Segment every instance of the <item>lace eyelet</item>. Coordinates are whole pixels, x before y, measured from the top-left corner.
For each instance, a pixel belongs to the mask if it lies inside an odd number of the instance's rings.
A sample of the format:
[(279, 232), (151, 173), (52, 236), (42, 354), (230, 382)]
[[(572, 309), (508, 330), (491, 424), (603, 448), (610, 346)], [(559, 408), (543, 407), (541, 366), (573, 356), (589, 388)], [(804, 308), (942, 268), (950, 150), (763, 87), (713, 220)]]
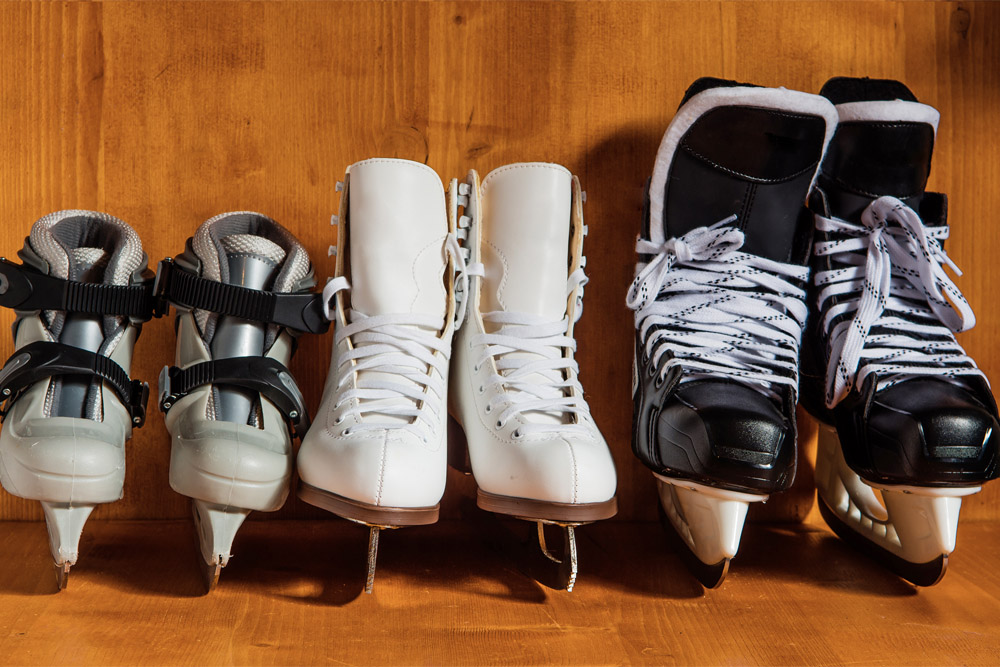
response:
[(334, 425), (337, 425), (342, 424), (345, 418), (344, 415), (341, 415), (334, 420)]
[(512, 437), (514, 439), (520, 439), (522, 436), (520, 429), (517, 429), (513, 432)]
[(491, 405), (487, 405), (485, 408), (485, 413), (489, 414), (490, 413), (492, 412), (492, 407)]
[(351, 432), (351, 430), (352, 429), (348, 428), (343, 431), (342, 435), (347, 436), (349, 436)]
[(484, 386), (480, 385), (478, 389), (478, 393), (483, 394), (484, 392)]
[(648, 364), (648, 373), (649, 377), (653, 377), (654, 376), (656, 372), (656, 368), (654, 365), (650, 364), (649, 366)]
[(504, 427), (504, 423), (500, 420), (499, 419), (496, 423), (496, 427), (499, 429), (501, 429)]
[(474, 365), (473, 370), (474, 373), (478, 373), (480, 369), (480, 367), (477, 363), (477, 365)]
[(665, 376), (663, 374), (659, 374), (661, 375), (658, 375), (654, 383), (655, 388), (659, 388), (664, 384), (665, 380)]

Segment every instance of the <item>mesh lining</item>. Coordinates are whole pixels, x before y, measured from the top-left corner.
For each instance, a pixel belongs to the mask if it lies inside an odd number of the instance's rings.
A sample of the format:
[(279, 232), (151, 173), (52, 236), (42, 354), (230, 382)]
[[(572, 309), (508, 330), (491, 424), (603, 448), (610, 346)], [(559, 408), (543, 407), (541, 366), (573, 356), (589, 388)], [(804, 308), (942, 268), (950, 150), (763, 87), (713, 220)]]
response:
[[(71, 263), (77, 267), (101, 267), (105, 270), (108, 257), (108, 253), (102, 248), (79, 247), (71, 249), (70, 254)], [(75, 271), (72, 277), (78, 281), (80, 271)]]
[(122, 220), (105, 213), (82, 210), (63, 210), (41, 217), (32, 227), (28, 240), (36, 253), (49, 264), (51, 274), (62, 279), (68, 279), (73, 258), (70, 253), (77, 248), (101, 248), (110, 254), (103, 282), (112, 285), (126, 285), (130, 283), (131, 275), (142, 266), (143, 254), (141, 242), (135, 230)]
[(222, 244), (229, 255), (241, 254), (258, 256), (276, 265), (280, 265), (287, 253), (278, 245), (262, 237), (248, 234), (233, 234), (222, 239)]

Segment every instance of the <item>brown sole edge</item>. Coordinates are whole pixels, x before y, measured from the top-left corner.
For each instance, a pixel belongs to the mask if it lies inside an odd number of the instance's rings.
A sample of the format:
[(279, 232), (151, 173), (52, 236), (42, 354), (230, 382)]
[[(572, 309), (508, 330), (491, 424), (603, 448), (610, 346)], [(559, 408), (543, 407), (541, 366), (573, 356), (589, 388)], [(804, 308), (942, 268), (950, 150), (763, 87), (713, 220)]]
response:
[(617, 498), (613, 497), (607, 501), (583, 504), (562, 503), (496, 495), (477, 489), (477, 505), (482, 509), (495, 513), (509, 515), (520, 519), (553, 523), (580, 524), (612, 518), (617, 512)]
[(352, 521), (385, 528), (391, 528), (434, 524), (438, 521), (440, 504), (431, 507), (417, 508), (404, 508), (376, 506), (352, 500), (310, 485), (300, 480), (297, 490), (297, 496), (305, 502)]

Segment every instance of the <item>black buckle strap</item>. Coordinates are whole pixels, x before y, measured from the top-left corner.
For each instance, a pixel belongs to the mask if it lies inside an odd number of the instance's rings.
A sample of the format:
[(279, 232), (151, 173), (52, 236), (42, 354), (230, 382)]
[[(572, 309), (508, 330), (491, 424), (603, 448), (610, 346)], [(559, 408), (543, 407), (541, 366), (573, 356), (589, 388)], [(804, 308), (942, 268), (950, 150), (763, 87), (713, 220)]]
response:
[(153, 315), (153, 281), (149, 280), (137, 285), (123, 286), (75, 282), (44, 274), (29, 267), (11, 262), (5, 258), (0, 258), (0, 305), (14, 309), (27, 311), (44, 310), (56, 310), (92, 314), (124, 316), (141, 321), (149, 321)]
[(269, 324), (276, 324), (296, 331), (310, 333), (325, 333), (330, 325), (323, 315), (321, 295), (316, 293), (279, 293), (252, 289), (202, 278), (177, 266), (172, 259), (168, 258), (159, 263), (153, 293), (157, 301), (156, 310), (157, 315), (165, 314), (170, 303), (186, 308), (206, 310), (216, 313)]
[(283, 364), (269, 357), (233, 357), (198, 363), (184, 369), (174, 366), (164, 366), (159, 378), (159, 407), (165, 414), (178, 401), (195, 388), (208, 384), (231, 385), (257, 392), (272, 402), (291, 423), (295, 434), (301, 438), (309, 427), (309, 419), (302, 394), (290, 372)]
[(148, 385), (144, 382), (132, 380), (123, 368), (108, 357), (62, 343), (39, 341), (28, 345), (16, 351), (7, 361), (0, 372), (0, 400), (4, 401), (0, 414), (0, 419), (5, 417), (10, 408), (23, 391), (35, 383), (55, 376), (82, 375), (99, 378), (108, 384), (120, 398), (128, 411), (135, 427), (140, 427), (144, 424), (149, 391)]

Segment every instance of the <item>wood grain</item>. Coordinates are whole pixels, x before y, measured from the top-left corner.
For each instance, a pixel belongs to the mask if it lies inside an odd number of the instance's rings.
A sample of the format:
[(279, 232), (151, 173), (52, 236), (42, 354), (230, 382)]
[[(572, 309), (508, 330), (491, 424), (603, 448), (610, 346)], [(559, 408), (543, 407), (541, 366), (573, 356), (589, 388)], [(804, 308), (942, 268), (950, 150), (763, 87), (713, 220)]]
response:
[[(661, 136), (689, 82), (710, 75), (813, 91), (834, 74), (899, 78), (943, 114), (930, 187), (950, 193), (953, 236), (947, 247), (966, 275), (958, 281), (978, 314), (979, 326), (961, 338), (992, 380), (1000, 380), (999, 310), (994, 299), (1000, 243), (994, 219), (1000, 207), (1000, 71), (1000, 6), (989, 3), (726, 2), (498, 3), (147, 3), (0, 3), (0, 197), (6, 216), (0, 230), (0, 252), (13, 255), (35, 218), (64, 207), (105, 209), (136, 226), (153, 261), (178, 252), (199, 223), (218, 212), (237, 209), (261, 210), (289, 227), (306, 244), (322, 277), (331, 271), (325, 248), (336, 239), (327, 221), (338, 205), (334, 185), (349, 162), (379, 154), (425, 161), (447, 179), (474, 167), (482, 173), (513, 160), (561, 161), (579, 175), (587, 192), (589, 272), (585, 315), (577, 330), (583, 379), (596, 417), (613, 448), (619, 471), (621, 520), (651, 520), (655, 515), (653, 480), (630, 453), (630, 317), (622, 301), (631, 276), (642, 189)], [(125, 499), (98, 509), (97, 518), (182, 518), (187, 503), (167, 486), (169, 439), (156, 412), (129, 445)], [(329, 336), (304, 338), (292, 366), (312, 408), (316, 407), (329, 358)], [(152, 382), (173, 353), (172, 325), (164, 320), (148, 323), (139, 342), (135, 374)], [(765, 510), (769, 518), (798, 518), (809, 508), (812, 495), (807, 461), (798, 490)], [(965, 502), (965, 518), (1000, 518), (1000, 484)], [(1, 494), (0, 519), (41, 518), (37, 504)], [(470, 481), (452, 477), (444, 514), (455, 518), (460, 499), (472, 493)], [(322, 513), (292, 499), (278, 517), (318, 517)], [(11, 353), (11, 341), (2, 339), (0, 357)]]
[(81, 557), (66, 591), (55, 595), (43, 528), (36, 523), (0, 523), (0, 562), (24, 565), (0, 568), (0, 650), (4, 664), (126, 665), (477, 664), (754, 664), (993, 665), (1000, 654), (1000, 576), (994, 555), (996, 522), (968, 522), (946, 579), (937, 587), (918, 591), (884, 572), (815, 525), (749, 526), (740, 553), (723, 588), (705, 593), (686, 572), (655, 525), (617, 521), (580, 530), (581, 577), (572, 594), (545, 589), (521, 575), (492, 547), (483, 523), (446, 521), (424, 529), (396, 530), (383, 536), (374, 596), (362, 594), (366, 530), (342, 521), (250, 522), (238, 535), (235, 555), (215, 593), (201, 598), (193, 535), (185, 522), (95, 522), (87, 527)]

